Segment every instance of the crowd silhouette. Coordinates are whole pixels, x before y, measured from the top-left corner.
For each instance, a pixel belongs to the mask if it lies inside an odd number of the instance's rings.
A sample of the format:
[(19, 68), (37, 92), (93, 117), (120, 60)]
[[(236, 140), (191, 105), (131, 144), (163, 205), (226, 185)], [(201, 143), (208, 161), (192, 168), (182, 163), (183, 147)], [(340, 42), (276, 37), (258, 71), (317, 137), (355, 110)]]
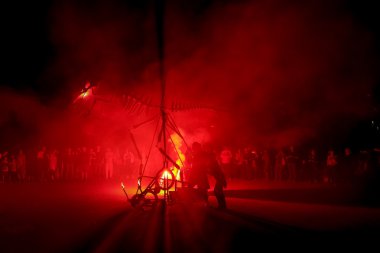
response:
[[(341, 150), (330, 148), (323, 151), (313, 147), (305, 149), (290, 145), (284, 148), (256, 149), (252, 144), (241, 147), (234, 147), (226, 145), (218, 147), (214, 145), (213, 149), (209, 151), (214, 157), (221, 169), (227, 181), (240, 180), (261, 180), (277, 182), (303, 182), (333, 184), (346, 183), (354, 183), (379, 171), (380, 158), (380, 150), (375, 149), (353, 150), (349, 147), (345, 147)], [(139, 176), (139, 163), (136, 158), (137, 156), (133, 150), (126, 148), (103, 147), (99, 145), (92, 147), (65, 147), (60, 149), (42, 145), (34, 149), (0, 150), (0, 183), (74, 181), (85, 182), (89, 180), (104, 180), (133, 179)]]

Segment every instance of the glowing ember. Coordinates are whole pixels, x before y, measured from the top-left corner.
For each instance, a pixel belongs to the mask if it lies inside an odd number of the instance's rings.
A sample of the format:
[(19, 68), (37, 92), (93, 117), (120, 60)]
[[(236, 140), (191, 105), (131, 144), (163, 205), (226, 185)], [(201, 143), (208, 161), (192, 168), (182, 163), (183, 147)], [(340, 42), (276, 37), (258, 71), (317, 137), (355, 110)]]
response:
[(79, 99), (84, 99), (90, 96), (92, 92), (93, 95), (93, 89), (96, 87), (89, 82), (86, 82), (85, 87), (82, 89), (80, 95), (73, 101), (75, 102)]
[(89, 91), (88, 90), (86, 91), (80, 95), (82, 96), (80, 97), (84, 98), (88, 96), (89, 95)]
[(171, 175), (166, 169), (163, 173), (161, 178), (166, 179), (171, 179)]
[(159, 195), (161, 195), (165, 193), (165, 191), (171, 189), (175, 182), (174, 179), (175, 178), (174, 175), (171, 170), (167, 168), (158, 173), (162, 173), (157, 177), (161, 180), (158, 180), (158, 183), (161, 189), (161, 190), (159, 193)]

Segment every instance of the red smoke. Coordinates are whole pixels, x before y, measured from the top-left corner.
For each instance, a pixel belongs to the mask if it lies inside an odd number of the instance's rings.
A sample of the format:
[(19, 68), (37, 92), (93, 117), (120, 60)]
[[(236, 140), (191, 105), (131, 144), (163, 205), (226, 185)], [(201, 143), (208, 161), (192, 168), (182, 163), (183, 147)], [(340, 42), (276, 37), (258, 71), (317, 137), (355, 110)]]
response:
[[(179, 1), (165, 1), (166, 5), (164, 20), (165, 68), (167, 91), (167, 105), (191, 109), (185, 117), (178, 112), (178, 124), (187, 126), (196, 120), (201, 128), (213, 127), (216, 135), (221, 136), (227, 132), (232, 135), (224, 139), (238, 142), (249, 141), (278, 145), (301, 142), (319, 135), (327, 129), (329, 125), (341, 121), (341, 128), (349, 128), (355, 121), (369, 116), (370, 95), (375, 78), (372, 35), (357, 23), (342, 1), (254, 1), (230, 1), (218, 2), (196, 1), (192, 4)], [(92, 79), (102, 83), (111, 94), (132, 93), (151, 98), (151, 103), (158, 104), (160, 97), (160, 82), (158, 72), (158, 55), (153, 2), (120, 4), (116, 1), (98, 1), (86, 6), (70, 2), (60, 3), (52, 12), (52, 36), (59, 52), (53, 75), (64, 78), (70, 90), (80, 89), (85, 80)], [(214, 113), (208, 109), (195, 109), (200, 107), (217, 109)], [(196, 125), (186, 131), (195, 131)], [(340, 133), (346, 130), (338, 129)]]

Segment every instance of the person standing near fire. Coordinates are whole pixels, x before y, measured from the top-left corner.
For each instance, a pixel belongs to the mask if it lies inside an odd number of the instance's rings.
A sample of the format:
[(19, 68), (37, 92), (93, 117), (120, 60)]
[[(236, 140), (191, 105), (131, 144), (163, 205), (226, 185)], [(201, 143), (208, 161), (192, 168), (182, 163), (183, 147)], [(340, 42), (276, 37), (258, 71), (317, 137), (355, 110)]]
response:
[(227, 187), (227, 182), (225, 176), (219, 163), (216, 155), (208, 145), (204, 145), (203, 149), (201, 144), (195, 141), (192, 145), (192, 151), (190, 159), (191, 168), (189, 172), (189, 186), (192, 188), (196, 186), (200, 194), (203, 201), (208, 205), (208, 190), (210, 187), (208, 179), (209, 175), (213, 176), (215, 180), (214, 193), (218, 203), (218, 209), (226, 209), (226, 202), (224, 193), (223, 188)]
[(190, 166), (188, 183), (190, 188), (194, 188), (196, 187), (200, 195), (200, 197), (207, 205), (208, 201), (208, 190), (210, 187), (208, 179), (207, 168), (207, 157), (206, 153), (202, 149), (202, 145), (198, 142), (193, 142), (191, 149), (191, 155), (189, 158)]
[(204, 150), (206, 158), (206, 165), (208, 172), (215, 180), (214, 190), (214, 194), (217, 200), (218, 205), (218, 209), (226, 209), (226, 202), (225, 197), (224, 190), (227, 186), (227, 181), (220, 164), (219, 163), (215, 154), (209, 145), (204, 145)]

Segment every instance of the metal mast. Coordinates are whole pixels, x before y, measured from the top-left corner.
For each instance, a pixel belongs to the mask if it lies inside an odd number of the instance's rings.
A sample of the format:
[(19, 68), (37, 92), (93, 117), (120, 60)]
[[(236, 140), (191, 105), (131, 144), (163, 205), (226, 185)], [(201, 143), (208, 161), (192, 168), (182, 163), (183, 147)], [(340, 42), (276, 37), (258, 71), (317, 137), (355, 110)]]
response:
[[(162, 122), (161, 129), (159, 136), (159, 141), (162, 137), (163, 147), (163, 153), (167, 155), (167, 144), (166, 142), (167, 138), (166, 134), (167, 114), (165, 110), (166, 103), (165, 102), (166, 94), (165, 71), (164, 58), (165, 60), (164, 36), (164, 19), (165, 7), (164, 0), (156, 0), (156, 24), (157, 40), (159, 63), (159, 72), (161, 87), (161, 99), (160, 106), (161, 118)], [(168, 168), (168, 161), (167, 156), (164, 156), (163, 168)], [(164, 197), (166, 201), (168, 197), (168, 190), (164, 190)]]

